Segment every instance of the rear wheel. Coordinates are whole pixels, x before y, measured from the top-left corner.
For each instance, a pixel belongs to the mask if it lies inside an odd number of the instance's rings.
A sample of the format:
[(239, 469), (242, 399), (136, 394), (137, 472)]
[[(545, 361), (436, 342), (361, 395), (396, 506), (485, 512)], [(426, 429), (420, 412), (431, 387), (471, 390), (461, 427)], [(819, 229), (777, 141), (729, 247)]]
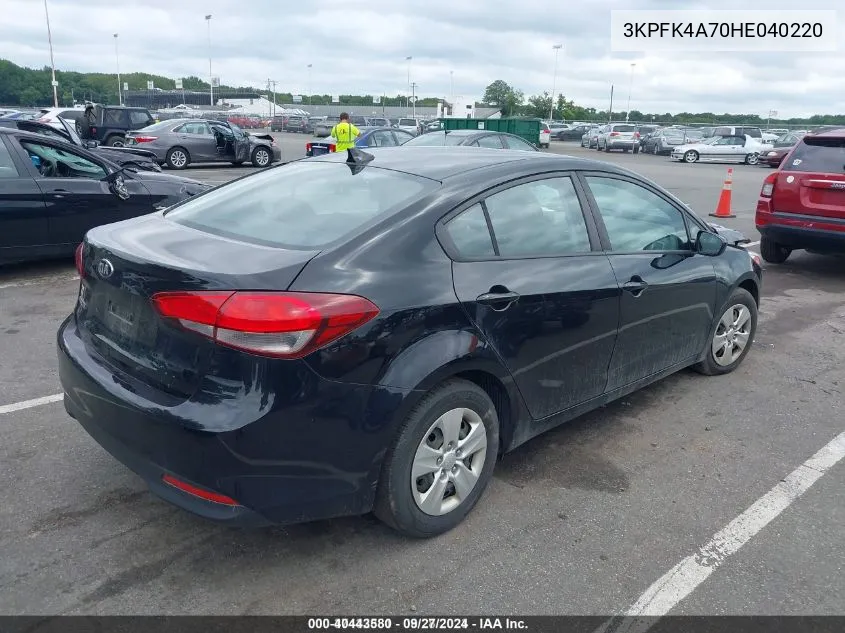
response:
[(758, 312), (756, 303), (752, 295), (743, 288), (737, 288), (732, 294), (727, 303), (727, 308), (722, 314), (713, 331), (705, 358), (693, 367), (698, 372), (707, 375), (716, 375), (729, 373), (736, 369), (748, 353), (756, 331)]
[(125, 146), (125, 140), (123, 136), (117, 135), (110, 135), (105, 141), (105, 145), (113, 147), (121, 147)]
[(464, 380), (451, 380), (430, 391), (410, 413), (400, 429), (395, 443), (385, 459), (377, 492), (374, 512), (378, 518), (405, 535), (418, 538), (432, 537), (454, 528), (467, 516), (483, 493), (491, 478), (498, 453), (499, 437), (499, 423), (495, 408), (487, 393), (475, 384)]
[(792, 249), (777, 243), (766, 237), (762, 237), (760, 244), (760, 254), (765, 262), (777, 264), (783, 263), (787, 260), (791, 253)]
[(178, 170), (183, 169), (189, 164), (190, 160), (187, 150), (181, 147), (174, 147), (167, 151), (166, 160), (166, 164), (172, 169)]
[(272, 156), (269, 149), (263, 146), (259, 146), (254, 149), (251, 157), (251, 161), (254, 166), (258, 168), (263, 168), (269, 166), (272, 160)]
[(754, 165), (758, 164), (759, 160), (759, 155), (755, 153), (751, 153), (745, 156), (745, 163), (749, 165)]

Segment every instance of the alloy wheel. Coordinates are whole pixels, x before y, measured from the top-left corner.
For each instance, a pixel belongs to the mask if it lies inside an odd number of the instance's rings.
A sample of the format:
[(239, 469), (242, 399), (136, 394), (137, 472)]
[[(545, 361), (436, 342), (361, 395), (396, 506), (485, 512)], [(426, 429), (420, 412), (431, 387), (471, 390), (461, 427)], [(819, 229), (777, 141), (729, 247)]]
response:
[(480, 416), (473, 410), (466, 408), (455, 408), (441, 415), (429, 428), (418, 447), (412, 462), (410, 483), (412, 495), (418, 508), (427, 515), (442, 516), (454, 510), (467, 499), (477, 484), (487, 458), (487, 430)]
[(723, 367), (733, 364), (742, 354), (749, 342), (752, 321), (750, 311), (745, 305), (736, 304), (725, 312), (719, 322), (711, 345), (713, 357), (716, 363)]
[(174, 167), (179, 168), (184, 167), (187, 161), (187, 156), (183, 151), (179, 150), (173, 150), (170, 155), (170, 161)]

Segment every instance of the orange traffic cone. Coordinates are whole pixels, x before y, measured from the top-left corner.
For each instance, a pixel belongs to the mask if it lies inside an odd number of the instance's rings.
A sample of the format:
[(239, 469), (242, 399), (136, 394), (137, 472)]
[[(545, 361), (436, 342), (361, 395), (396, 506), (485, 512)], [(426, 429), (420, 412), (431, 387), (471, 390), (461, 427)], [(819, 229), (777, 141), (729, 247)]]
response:
[(708, 215), (719, 218), (733, 218), (737, 216), (731, 211), (731, 202), (732, 180), (733, 170), (732, 168), (728, 168), (727, 176), (725, 180), (715, 212)]

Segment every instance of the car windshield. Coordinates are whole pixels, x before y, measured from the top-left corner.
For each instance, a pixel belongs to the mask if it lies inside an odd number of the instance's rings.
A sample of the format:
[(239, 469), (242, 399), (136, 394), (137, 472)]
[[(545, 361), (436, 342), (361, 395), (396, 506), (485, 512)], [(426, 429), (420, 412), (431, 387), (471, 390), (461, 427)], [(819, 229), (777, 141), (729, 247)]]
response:
[(679, 138), (684, 136), (683, 132), (679, 130), (675, 129), (667, 129), (663, 131), (664, 136), (669, 137), (674, 137)]
[(827, 137), (804, 137), (803, 141), (797, 145), (784, 169), (788, 171), (833, 173), (840, 174), (845, 173), (845, 138)]
[(404, 126), (408, 127), (417, 125), (417, 122), (413, 119), (400, 119), (399, 122), (399, 126)]
[(357, 230), (369, 222), (376, 221), (395, 213), (420, 196), (441, 186), (436, 181), (400, 172), (369, 167), (355, 174), (345, 163), (309, 161), (279, 167), (228, 184), (173, 209), (165, 215), (174, 222), (213, 234), (267, 246), (310, 250), (322, 248)]
[(460, 145), (467, 139), (467, 135), (459, 134), (448, 134), (444, 131), (442, 132), (433, 132), (412, 138), (403, 144), (406, 146), (456, 146)]

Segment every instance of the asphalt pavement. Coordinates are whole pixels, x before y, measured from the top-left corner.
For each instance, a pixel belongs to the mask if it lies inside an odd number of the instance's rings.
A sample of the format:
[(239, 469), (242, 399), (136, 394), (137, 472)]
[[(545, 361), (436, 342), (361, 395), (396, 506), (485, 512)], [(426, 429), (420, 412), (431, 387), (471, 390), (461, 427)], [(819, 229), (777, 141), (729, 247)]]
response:
[[(504, 458), (487, 493), (465, 523), (442, 537), (426, 541), (403, 540), (370, 516), (251, 531), (214, 526), (154, 498), (140, 480), (102, 450), (54, 400), (33, 405), (29, 400), (59, 394), (53, 337), (60, 322), (73, 308), (78, 286), (71, 262), (52, 262), (9, 268), (0, 272), (0, 495), (0, 614), (570, 614), (595, 615), (616, 613), (638, 603), (655, 583), (671, 587), (676, 597), (663, 610), (675, 614), (845, 614), (842, 527), (845, 523), (845, 462), (828, 459), (826, 469), (806, 461), (823, 448), (836, 455), (845, 441), (829, 445), (845, 429), (842, 390), (845, 380), (845, 269), (843, 259), (796, 253), (783, 265), (766, 268), (759, 329), (751, 352), (739, 370), (725, 377), (705, 377), (685, 371), (535, 439)], [(620, 163), (667, 187), (704, 217), (715, 208), (728, 165), (677, 164), (664, 157), (600, 153), (557, 142), (548, 150)], [(721, 223), (744, 231), (754, 242), (753, 210), (766, 168), (736, 165), (733, 176), (734, 218)], [(734, 550), (722, 547), (699, 580), (662, 578), (727, 528)], [(793, 487), (784, 506), (763, 502), (796, 470), (819, 475), (807, 492)], [(252, 167), (188, 169), (185, 175), (220, 183), (251, 171)], [(287, 161), (302, 157), (307, 136), (276, 133)]]

